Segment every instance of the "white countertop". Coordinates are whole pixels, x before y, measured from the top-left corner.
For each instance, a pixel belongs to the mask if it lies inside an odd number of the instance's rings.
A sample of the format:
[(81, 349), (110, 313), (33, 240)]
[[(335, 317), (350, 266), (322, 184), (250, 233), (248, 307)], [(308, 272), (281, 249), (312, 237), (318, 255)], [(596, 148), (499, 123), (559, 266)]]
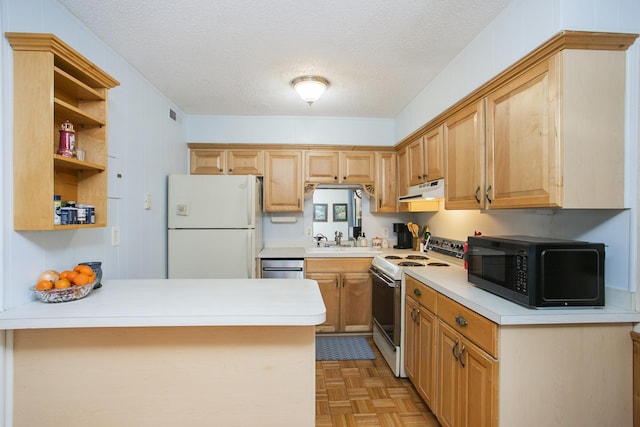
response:
[(350, 252), (346, 251), (342, 252), (337, 251), (325, 252), (307, 252), (304, 247), (275, 247), (273, 248), (263, 248), (259, 254), (259, 258), (263, 259), (268, 258), (325, 258), (329, 257), (334, 258), (356, 257), (371, 258), (384, 253), (396, 253), (400, 251), (408, 253), (415, 253), (411, 249), (399, 250), (390, 248), (380, 249), (379, 251), (355, 252)]
[(452, 265), (448, 267), (427, 268), (423, 267), (405, 267), (404, 272), (457, 302), (500, 325), (570, 324), (591, 323), (617, 323), (640, 322), (640, 312), (625, 309), (608, 304), (601, 308), (545, 308), (537, 309), (524, 307), (476, 287), (467, 280), (467, 270), (459, 266)]
[[(528, 308), (514, 303), (476, 287), (467, 280), (467, 271), (460, 265), (452, 264), (448, 267), (404, 267), (404, 272), (468, 308), (500, 325), (570, 324), (591, 323), (640, 323), (640, 312), (612, 305), (608, 302), (603, 308), (581, 308), (577, 307), (565, 308)], [(261, 251), (260, 258), (302, 258), (325, 257), (372, 257), (379, 254), (373, 253), (334, 253), (330, 254), (318, 253), (307, 253), (303, 247), (280, 247), (276, 248), (266, 248)], [(387, 248), (382, 250), (382, 254), (416, 254), (410, 249), (402, 250)], [(605, 301), (612, 300), (606, 296)], [(428, 256), (435, 256), (429, 252)]]
[(29, 329), (95, 327), (205, 326), (310, 326), (325, 322), (326, 310), (317, 283), (312, 280), (252, 279), (149, 279), (145, 280), (105, 280), (101, 288), (94, 290), (86, 297), (80, 300), (63, 303), (46, 303), (36, 301), (0, 312), (0, 329)]

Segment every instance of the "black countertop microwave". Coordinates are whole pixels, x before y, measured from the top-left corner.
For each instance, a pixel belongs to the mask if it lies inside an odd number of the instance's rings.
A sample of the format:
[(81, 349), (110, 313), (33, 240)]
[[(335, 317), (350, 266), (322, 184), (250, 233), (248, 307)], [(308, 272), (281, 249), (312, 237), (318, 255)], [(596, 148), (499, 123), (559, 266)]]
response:
[(468, 269), (468, 280), (480, 288), (527, 307), (539, 308), (544, 307), (593, 307), (604, 306), (604, 261), (605, 257), (604, 244), (526, 236), (469, 236), (467, 257)]

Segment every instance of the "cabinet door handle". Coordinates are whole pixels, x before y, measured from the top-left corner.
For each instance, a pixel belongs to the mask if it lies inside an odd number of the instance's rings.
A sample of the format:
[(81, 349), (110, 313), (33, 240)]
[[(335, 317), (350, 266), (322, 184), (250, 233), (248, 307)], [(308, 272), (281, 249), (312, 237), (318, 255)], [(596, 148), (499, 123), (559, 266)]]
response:
[(417, 288), (416, 287), (413, 291), (414, 295), (420, 297), (421, 295), (421, 291)]
[(465, 318), (459, 315), (456, 315), (455, 320), (457, 324), (464, 327), (465, 326), (467, 326), (467, 322)]
[(415, 322), (416, 319), (415, 316), (416, 309), (414, 308), (412, 308), (411, 313), (410, 315), (412, 320)]
[(463, 368), (465, 367), (465, 363), (462, 357), (466, 350), (464, 346), (465, 345), (462, 345), (461, 350), (456, 357), (459, 362)]
[(459, 357), (457, 352), (456, 351), (457, 346), (458, 348), (459, 343), (458, 339), (456, 339), (453, 347), (452, 348), (452, 353), (455, 359), (459, 361)]
[(492, 187), (490, 184), (486, 191), (485, 196), (486, 199), (489, 203), (490, 204), (492, 203), (492, 199), (489, 197), (489, 193), (492, 189)]
[(339, 282), (337, 277), (335, 280), (335, 287), (338, 288), (339, 286)]
[(480, 186), (478, 186), (474, 194), (475, 200), (476, 200), (479, 205), (480, 203), (479, 193), (480, 191)]

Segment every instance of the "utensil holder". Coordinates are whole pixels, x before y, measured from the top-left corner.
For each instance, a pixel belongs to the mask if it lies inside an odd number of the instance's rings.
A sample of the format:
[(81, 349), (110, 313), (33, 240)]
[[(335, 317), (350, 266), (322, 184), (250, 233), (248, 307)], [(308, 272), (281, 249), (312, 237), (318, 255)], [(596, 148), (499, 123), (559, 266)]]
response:
[(419, 251), (420, 249), (420, 243), (422, 240), (421, 238), (414, 236), (413, 237), (413, 248), (415, 251)]

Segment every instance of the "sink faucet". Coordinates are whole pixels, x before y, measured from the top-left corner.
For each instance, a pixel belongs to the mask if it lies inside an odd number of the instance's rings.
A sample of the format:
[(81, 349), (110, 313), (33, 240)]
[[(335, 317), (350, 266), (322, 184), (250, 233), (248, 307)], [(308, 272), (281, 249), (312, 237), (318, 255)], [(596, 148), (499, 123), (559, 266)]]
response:
[(336, 231), (335, 234), (335, 238), (336, 246), (341, 246), (341, 240), (343, 236), (343, 233), (341, 232)]
[(317, 247), (320, 247), (320, 243), (323, 238), (326, 241), (328, 241), (327, 237), (320, 233), (318, 233), (314, 238), (314, 240), (316, 240)]

